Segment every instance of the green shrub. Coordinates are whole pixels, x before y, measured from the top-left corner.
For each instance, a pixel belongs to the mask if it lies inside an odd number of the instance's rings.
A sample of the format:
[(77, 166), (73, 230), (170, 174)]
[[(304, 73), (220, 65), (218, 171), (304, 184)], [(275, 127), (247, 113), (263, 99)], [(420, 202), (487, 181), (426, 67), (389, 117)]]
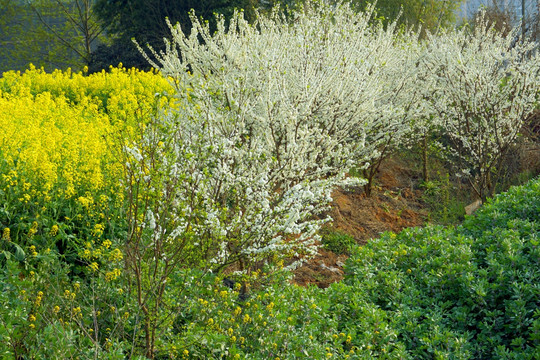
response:
[(322, 236), (321, 241), (324, 248), (333, 252), (336, 254), (348, 254), (353, 246), (357, 245), (354, 237), (344, 232), (331, 229), (324, 229), (321, 233)]
[(451, 183), (448, 174), (442, 175), (437, 171), (437, 180), (425, 181), (419, 186), (423, 191), (422, 199), (428, 206), (430, 210), (430, 219), (437, 224), (450, 225), (456, 224), (463, 220), (465, 213), (465, 207), (469, 199)]
[[(442, 358), (473, 359), (487, 358), (534, 359), (540, 357), (540, 294), (538, 287), (540, 280), (540, 254), (538, 234), (540, 230), (540, 179), (521, 187), (516, 187), (490, 201), (473, 217), (468, 217), (463, 225), (454, 229), (433, 226), (422, 229), (408, 229), (397, 235), (389, 233), (354, 251), (347, 264), (345, 284), (349, 287), (340, 296), (347, 299), (350, 294), (364, 293), (368, 302), (385, 311), (389, 326), (396, 332), (398, 339), (414, 359)], [(353, 320), (346, 316), (342, 323), (347, 324)]]

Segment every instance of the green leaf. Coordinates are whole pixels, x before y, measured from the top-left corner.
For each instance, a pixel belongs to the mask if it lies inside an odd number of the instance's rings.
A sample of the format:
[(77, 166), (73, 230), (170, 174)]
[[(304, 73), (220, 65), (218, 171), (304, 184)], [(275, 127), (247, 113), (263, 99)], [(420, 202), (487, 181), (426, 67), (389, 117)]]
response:
[(26, 256), (24, 251), (19, 245), (15, 244), (14, 243), (15, 251), (14, 256), (16, 260), (20, 261), (20, 262), (24, 261), (25, 257)]
[(10, 253), (6, 251), (2, 251), (1, 253), (3, 256), (5, 260), (10, 260), (11, 256), (11, 253)]

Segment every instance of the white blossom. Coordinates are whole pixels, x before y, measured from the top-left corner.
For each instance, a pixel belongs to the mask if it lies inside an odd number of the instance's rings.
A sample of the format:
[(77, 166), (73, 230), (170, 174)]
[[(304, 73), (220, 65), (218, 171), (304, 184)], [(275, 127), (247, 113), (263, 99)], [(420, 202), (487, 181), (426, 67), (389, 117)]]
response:
[(451, 148), (465, 175), (472, 174), (468, 177), (478, 196), (484, 199), (488, 194), (492, 196), (497, 175), (501, 170), (501, 161), (505, 153), (516, 140), (525, 119), (536, 107), (539, 81), (540, 61), (534, 44), (527, 41), (517, 41), (519, 29), (515, 29), (510, 34), (505, 36), (489, 26), (486, 21), (480, 20), (473, 28), (465, 27), (428, 36), (426, 50), (422, 59), (426, 89), (431, 92), (427, 102), (431, 107), (431, 112), (437, 115), (445, 135), (449, 138)]

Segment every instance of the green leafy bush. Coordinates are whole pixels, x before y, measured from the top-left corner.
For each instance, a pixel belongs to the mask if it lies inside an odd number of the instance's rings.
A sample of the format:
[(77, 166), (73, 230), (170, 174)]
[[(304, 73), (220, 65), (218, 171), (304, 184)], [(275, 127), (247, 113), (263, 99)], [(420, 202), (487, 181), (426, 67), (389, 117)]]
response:
[[(408, 229), (397, 235), (389, 232), (354, 251), (347, 265), (346, 287), (340, 296), (344, 299), (363, 293), (368, 301), (386, 312), (389, 325), (396, 333), (399, 341), (413, 358), (448, 358), (477, 359), (482, 358), (535, 359), (540, 356), (540, 294), (538, 287), (540, 280), (540, 254), (538, 234), (540, 230), (540, 179), (525, 186), (512, 188), (509, 192), (491, 199), (474, 217), (468, 217), (463, 225), (454, 229), (433, 226), (422, 229)], [(348, 304), (344, 310), (343, 327), (354, 323)]]

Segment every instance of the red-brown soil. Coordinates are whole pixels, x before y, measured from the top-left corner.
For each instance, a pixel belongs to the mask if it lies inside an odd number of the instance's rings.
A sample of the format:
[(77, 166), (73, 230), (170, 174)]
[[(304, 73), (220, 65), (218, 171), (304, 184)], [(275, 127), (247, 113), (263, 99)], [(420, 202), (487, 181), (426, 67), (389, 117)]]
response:
[[(370, 239), (378, 236), (381, 232), (388, 231), (398, 232), (407, 227), (423, 226), (427, 213), (421, 201), (421, 192), (414, 189), (414, 182), (418, 175), (413, 171), (400, 163), (390, 160), (381, 166), (371, 196), (367, 198), (362, 188), (354, 189), (338, 189), (333, 194), (332, 208), (329, 214), (333, 220), (330, 228), (352, 235), (358, 244), (364, 244)], [(348, 256), (344, 255), (337, 255), (321, 247), (317, 256), (296, 270), (294, 282), (299, 285), (315, 284), (320, 287), (328, 287), (331, 283), (342, 280), (343, 275), (343, 265)]]

